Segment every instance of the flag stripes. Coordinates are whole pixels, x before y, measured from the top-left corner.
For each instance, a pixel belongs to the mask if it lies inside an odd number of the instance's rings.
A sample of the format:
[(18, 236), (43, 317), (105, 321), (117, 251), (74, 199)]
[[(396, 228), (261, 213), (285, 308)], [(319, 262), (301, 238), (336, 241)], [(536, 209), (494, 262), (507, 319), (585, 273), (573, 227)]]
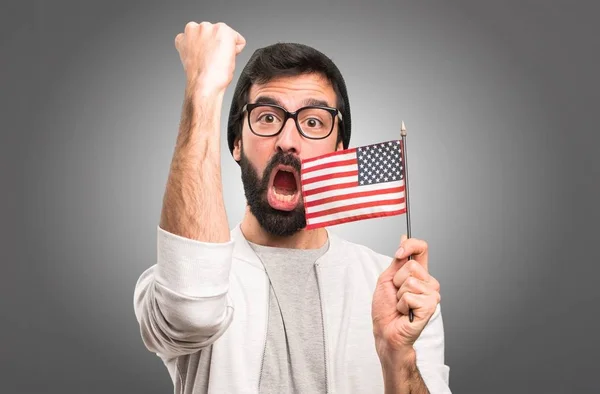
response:
[[(406, 213), (404, 182), (403, 176), (396, 176), (402, 159), (395, 159), (393, 155), (399, 153), (400, 146), (394, 141), (370, 146), (364, 151), (360, 148), (354, 148), (302, 161), (301, 178), (302, 193), (306, 212), (307, 229), (320, 227), (369, 218), (396, 215)], [(395, 180), (388, 181), (388, 174), (393, 175)], [(388, 150), (381, 155), (381, 147)], [(384, 175), (374, 175), (376, 173), (386, 174), (384, 179)], [(365, 164), (368, 155), (369, 162)]]

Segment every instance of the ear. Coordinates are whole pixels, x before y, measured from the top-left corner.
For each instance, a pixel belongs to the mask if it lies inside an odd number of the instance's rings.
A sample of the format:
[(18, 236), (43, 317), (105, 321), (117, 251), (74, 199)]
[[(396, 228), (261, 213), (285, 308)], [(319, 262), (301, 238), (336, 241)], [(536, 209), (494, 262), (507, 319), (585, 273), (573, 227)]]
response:
[(336, 151), (342, 150), (344, 149), (343, 146), (343, 141), (341, 141), (337, 144)]
[(241, 144), (242, 146), (241, 136), (235, 138), (233, 146), (233, 150), (232, 154), (235, 161), (240, 162), (241, 158)]

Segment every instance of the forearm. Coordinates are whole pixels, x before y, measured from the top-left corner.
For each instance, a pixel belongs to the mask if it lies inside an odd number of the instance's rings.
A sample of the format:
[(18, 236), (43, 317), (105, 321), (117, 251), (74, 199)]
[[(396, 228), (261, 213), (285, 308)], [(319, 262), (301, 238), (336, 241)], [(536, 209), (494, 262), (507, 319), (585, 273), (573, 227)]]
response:
[(220, 162), (220, 119), (224, 92), (201, 94), (193, 82), (189, 82), (186, 89), (178, 136), (163, 201), (160, 223), (161, 228), (174, 234), (199, 241), (220, 243), (229, 241), (229, 228), (223, 198)]
[(416, 353), (412, 348), (399, 355), (391, 356), (382, 361), (382, 367), (385, 390), (385, 394), (430, 394), (422, 378), (416, 364)]

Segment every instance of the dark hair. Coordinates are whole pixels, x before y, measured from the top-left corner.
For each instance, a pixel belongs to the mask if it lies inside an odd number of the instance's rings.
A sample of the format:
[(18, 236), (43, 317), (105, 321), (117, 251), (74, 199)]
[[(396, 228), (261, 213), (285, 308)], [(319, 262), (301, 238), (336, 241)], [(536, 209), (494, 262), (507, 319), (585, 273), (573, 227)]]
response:
[(296, 76), (311, 73), (318, 73), (322, 75), (331, 83), (337, 98), (337, 107), (341, 112), (343, 120), (339, 122), (338, 133), (338, 143), (342, 140), (344, 149), (348, 147), (351, 129), (351, 123), (350, 110), (345, 82), (339, 70), (330, 58), (319, 51), (307, 45), (294, 43), (279, 43), (261, 48), (255, 51), (242, 71), (234, 92), (229, 115), (227, 128), (229, 149), (232, 153), (234, 141), (241, 133), (245, 114), (240, 111), (247, 102), (250, 88), (253, 84), (264, 84), (275, 78), (285, 76)]

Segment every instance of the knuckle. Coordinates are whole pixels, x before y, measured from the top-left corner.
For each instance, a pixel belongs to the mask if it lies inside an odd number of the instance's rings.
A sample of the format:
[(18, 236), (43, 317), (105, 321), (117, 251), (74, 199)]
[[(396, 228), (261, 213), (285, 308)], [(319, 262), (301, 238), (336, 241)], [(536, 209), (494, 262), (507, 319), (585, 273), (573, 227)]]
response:
[(396, 297), (398, 301), (401, 299), (404, 292), (404, 290), (403, 289), (399, 289), (397, 292)]
[(403, 308), (403, 306), (401, 302), (398, 302), (396, 305), (396, 309), (400, 312), (402, 312)]
[(409, 272), (413, 272), (417, 271), (420, 266), (421, 265), (414, 260), (410, 260), (407, 264), (407, 269), (408, 267)]
[(408, 304), (408, 299), (409, 301), (410, 296), (408, 292), (404, 292), (400, 298), (400, 301), (405, 303)]
[(398, 287), (401, 285), (400, 280), (401, 276), (401, 272), (399, 271), (397, 272), (396, 272), (392, 279), (394, 285)]
[(175, 45), (179, 45), (178, 44), (183, 38), (183, 33), (180, 33), (176, 35), (174, 39)]
[(184, 31), (186, 32), (191, 31), (197, 28), (203, 24), (205, 22), (202, 22), (199, 26), (197, 22), (189, 21), (185, 26), (185, 27)]

